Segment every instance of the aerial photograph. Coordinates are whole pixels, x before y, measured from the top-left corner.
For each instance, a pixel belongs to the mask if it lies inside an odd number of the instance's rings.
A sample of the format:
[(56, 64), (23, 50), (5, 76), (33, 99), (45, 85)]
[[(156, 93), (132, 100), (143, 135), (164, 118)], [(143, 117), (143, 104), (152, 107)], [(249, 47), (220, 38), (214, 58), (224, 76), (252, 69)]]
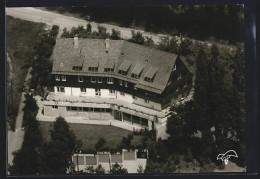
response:
[(181, 5), (147, 6), (113, 6), (109, 7), (81, 6), (33, 7), (6, 7), (6, 78), (8, 116), (7, 125), (7, 161), (8, 175), (100, 175), (157, 174), (246, 172), (246, 127), (245, 82), (244, 27), (244, 7), (241, 3), (227, 5)]

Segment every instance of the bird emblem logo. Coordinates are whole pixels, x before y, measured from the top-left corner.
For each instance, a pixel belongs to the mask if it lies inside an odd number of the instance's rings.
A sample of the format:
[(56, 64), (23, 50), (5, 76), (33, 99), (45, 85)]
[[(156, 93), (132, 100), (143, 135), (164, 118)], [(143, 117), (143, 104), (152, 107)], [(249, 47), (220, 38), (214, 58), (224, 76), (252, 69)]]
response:
[(228, 151), (224, 154), (218, 154), (217, 159), (217, 160), (221, 160), (224, 161), (225, 165), (229, 164), (228, 163), (228, 161), (230, 157), (234, 157), (238, 158), (238, 157), (237, 153), (233, 150), (230, 150)]

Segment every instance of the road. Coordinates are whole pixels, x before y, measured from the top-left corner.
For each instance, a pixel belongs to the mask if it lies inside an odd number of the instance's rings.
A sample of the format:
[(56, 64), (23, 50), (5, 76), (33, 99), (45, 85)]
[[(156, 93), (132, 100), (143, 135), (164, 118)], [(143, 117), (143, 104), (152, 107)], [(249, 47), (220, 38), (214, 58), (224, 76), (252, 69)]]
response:
[[(23, 7), (15, 8), (11, 7), (13, 8), (6, 8), (6, 14), (14, 17), (35, 22), (39, 22), (48, 24), (49, 25), (59, 25), (61, 31), (65, 27), (69, 30), (73, 27), (77, 27), (78, 25), (82, 25), (86, 28), (88, 21), (81, 19), (68, 16), (48, 11), (45, 11), (38, 9), (30, 7)], [(125, 28), (107, 24), (100, 23), (99, 25), (103, 26), (107, 28), (107, 31), (111, 33), (112, 29), (115, 29), (120, 31), (121, 32), (121, 36), (123, 39), (127, 39), (131, 38), (131, 30), (135, 30), (130, 28)], [(141, 32), (142, 32), (144, 36), (148, 36), (153, 38), (152, 39), (156, 45), (160, 41), (160, 37), (165, 36), (162, 34), (155, 34), (148, 32), (143, 31), (141, 30), (137, 30)], [(92, 22), (90, 22), (92, 26), (92, 30), (93, 30), (97, 31), (98, 23)]]

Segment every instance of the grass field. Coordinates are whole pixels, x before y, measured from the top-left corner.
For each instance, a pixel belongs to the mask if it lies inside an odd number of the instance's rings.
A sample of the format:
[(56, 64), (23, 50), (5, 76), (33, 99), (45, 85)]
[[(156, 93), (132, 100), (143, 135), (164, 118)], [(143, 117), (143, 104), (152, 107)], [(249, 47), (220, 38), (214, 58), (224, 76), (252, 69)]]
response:
[[(96, 125), (69, 123), (70, 128), (75, 134), (77, 138), (78, 139), (82, 140), (83, 144), (82, 148), (83, 150), (90, 149), (94, 149), (96, 143), (97, 143), (98, 139), (102, 137), (104, 138), (106, 142), (105, 146), (107, 146), (110, 148), (115, 148), (116, 146), (117, 145), (121, 143), (123, 137), (129, 135), (127, 134), (132, 134), (132, 132), (127, 130), (112, 126), (100, 125)], [(51, 127), (52, 122), (45, 122), (41, 121), (40, 124), (40, 131), (41, 129), (43, 135), (43, 139), (46, 141), (50, 140), (50, 135), (49, 131)], [(136, 144), (140, 142), (141, 141), (141, 137), (139, 136), (135, 136), (132, 143)]]
[[(7, 90), (8, 112), (8, 117), (12, 116), (16, 118), (19, 105), (23, 86), (26, 75), (31, 64), (31, 61), (34, 55), (33, 49), (35, 42), (36, 38), (44, 29), (44, 24), (38, 23), (22, 20), (8, 16), (6, 18), (6, 25), (7, 53), (10, 58), (13, 71), (13, 104), (11, 99), (11, 86), (9, 85), (10, 79), (9, 63), (5, 65), (8, 66), (7, 70)], [(11, 109), (13, 105), (13, 115)]]

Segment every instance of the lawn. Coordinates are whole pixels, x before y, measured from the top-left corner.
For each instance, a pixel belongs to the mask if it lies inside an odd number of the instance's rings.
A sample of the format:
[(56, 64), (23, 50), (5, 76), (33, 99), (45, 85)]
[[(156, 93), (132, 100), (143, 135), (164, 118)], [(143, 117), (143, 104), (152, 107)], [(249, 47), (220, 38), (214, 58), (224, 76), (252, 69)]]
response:
[[(107, 144), (104, 144), (110, 148), (115, 148), (117, 144), (120, 144), (124, 135), (125, 137), (129, 134), (132, 134), (132, 132), (127, 130), (112, 126), (100, 125), (79, 124), (73, 123), (69, 123), (70, 128), (75, 134), (77, 138), (78, 139), (82, 140), (83, 144), (82, 148), (83, 150), (90, 149), (94, 149), (96, 143), (97, 143), (98, 139), (102, 137), (105, 139), (106, 143)], [(51, 127), (52, 122), (45, 122), (41, 121), (40, 124), (40, 131), (41, 129), (43, 135), (43, 139), (46, 141), (50, 140), (50, 135), (49, 131)], [(133, 141), (135, 145), (141, 141), (141, 137), (139, 136), (135, 136)]]
[[(7, 90), (8, 112), (8, 117), (14, 116), (16, 118), (20, 101), (22, 89), (23, 89), (24, 81), (32, 60), (34, 53), (33, 49), (35, 42), (36, 38), (44, 29), (44, 24), (38, 23), (22, 20), (8, 16), (6, 17), (7, 51), (8, 55), (10, 58), (13, 71), (13, 104), (11, 99), (11, 86), (7, 85)], [(10, 81), (9, 77), (10, 79), (9, 63), (7, 63), (7, 83), (8, 85)], [(13, 105), (13, 115), (11, 109)]]

